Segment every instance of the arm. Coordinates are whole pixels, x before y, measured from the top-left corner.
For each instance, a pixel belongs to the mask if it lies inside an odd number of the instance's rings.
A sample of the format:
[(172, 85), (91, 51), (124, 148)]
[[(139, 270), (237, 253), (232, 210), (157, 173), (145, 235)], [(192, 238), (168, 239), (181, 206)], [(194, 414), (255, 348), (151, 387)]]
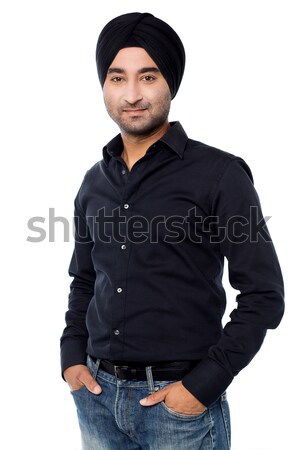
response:
[[(282, 317), (284, 309), (283, 290), (283, 282), (280, 268), (276, 253), (266, 226), (255, 226), (255, 222), (265, 224), (262, 213), (259, 199), (253, 185), (253, 179), (249, 168), (241, 158), (237, 158), (229, 163), (212, 196), (212, 214), (218, 218), (220, 226), (230, 229), (228, 219), (236, 215), (244, 217), (241, 224), (235, 228), (235, 236), (230, 232), (223, 241), (219, 243), (219, 252), (228, 259), (229, 273), (229, 279), (232, 286), (241, 292), (237, 296), (237, 308), (232, 311), (230, 315), (231, 320), (224, 326), (223, 334), (218, 343), (210, 348), (207, 355), (193, 370), (183, 377), (182, 384), (187, 389), (203, 404), (208, 406), (224, 392), (233, 379), (251, 360), (260, 348), (268, 329), (273, 329), (277, 327)], [(256, 222), (256, 211), (258, 217)]]
[(81, 188), (75, 200), (75, 211), (74, 215), (75, 229), (75, 246), (69, 268), (69, 275), (74, 278), (70, 286), (68, 309), (66, 313), (66, 325), (61, 338), (61, 360), (62, 374), (68, 368), (75, 365), (86, 365), (86, 349), (88, 337), (88, 333), (85, 322), (86, 314), (90, 301), (94, 294), (95, 273), (91, 255), (93, 244), (89, 231), (84, 212), (82, 210), (80, 202)]

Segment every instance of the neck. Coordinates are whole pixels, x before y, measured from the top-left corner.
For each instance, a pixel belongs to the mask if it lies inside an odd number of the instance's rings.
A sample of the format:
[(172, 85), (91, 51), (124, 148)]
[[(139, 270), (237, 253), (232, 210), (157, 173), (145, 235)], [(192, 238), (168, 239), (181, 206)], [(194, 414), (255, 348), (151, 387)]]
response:
[(155, 130), (150, 134), (146, 135), (134, 135), (121, 131), (124, 148), (121, 156), (126, 163), (130, 171), (135, 162), (144, 156), (147, 150), (153, 143), (157, 141), (167, 132), (170, 127), (169, 121), (165, 121), (160, 127)]

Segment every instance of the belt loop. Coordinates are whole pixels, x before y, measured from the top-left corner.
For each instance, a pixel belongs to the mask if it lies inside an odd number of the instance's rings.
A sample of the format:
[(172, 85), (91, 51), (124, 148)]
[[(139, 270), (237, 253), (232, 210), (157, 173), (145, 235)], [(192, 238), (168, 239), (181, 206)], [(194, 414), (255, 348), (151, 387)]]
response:
[(94, 375), (95, 380), (98, 374), (99, 369), (101, 361), (101, 360), (102, 359), (98, 358), (95, 364)]
[(99, 369), (101, 361), (100, 357), (99, 359), (98, 357), (96, 361), (95, 361), (92, 359), (90, 355), (88, 355), (88, 357), (91, 363), (91, 367), (92, 367), (91, 373), (94, 379), (96, 379)]
[(146, 374), (148, 382), (149, 391), (149, 395), (150, 394), (154, 393), (157, 389), (154, 386), (154, 384), (152, 372), (152, 366), (146, 366)]

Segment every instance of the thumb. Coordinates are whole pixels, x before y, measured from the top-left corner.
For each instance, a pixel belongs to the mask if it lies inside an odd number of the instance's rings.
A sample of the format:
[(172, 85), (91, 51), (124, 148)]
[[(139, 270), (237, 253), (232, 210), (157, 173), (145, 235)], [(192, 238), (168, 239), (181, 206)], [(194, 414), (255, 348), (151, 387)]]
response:
[(96, 395), (100, 394), (102, 391), (101, 387), (100, 386), (92, 376), (88, 369), (82, 376), (80, 380), (90, 392)]
[(151, 406), (160, 402), (164, 400), (166, 396), (167, 392), (166, 390), (162, 389), (140, 400), (140, 404), (143, 406)]

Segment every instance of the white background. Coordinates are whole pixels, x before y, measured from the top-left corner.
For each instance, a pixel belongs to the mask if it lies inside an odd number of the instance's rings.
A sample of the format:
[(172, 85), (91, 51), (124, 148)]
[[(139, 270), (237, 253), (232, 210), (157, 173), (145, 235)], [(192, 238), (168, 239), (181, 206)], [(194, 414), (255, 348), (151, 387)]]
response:
[[(251, 167), (265, 215), (272, 215), (269, 226), (281, 264), (286, 286), (286, 313), (279, 329), (269, 332), (262, 348), (250, 365), (238, 375), (228, 390), (232, 419), (232, 450), (271, 450), (294, 449), (299, 445), (298, 407), (299, 401), (297, 364), (299, 357), (299, 262), (299, 166), (299, 33), (298, 1), (236, 0), (168, 2), (153, 0), (149, 3), (131, 0), (107, 2), (92, 0), (13, 1), (1, 3), (0, 19), (1, 103), (1, 295), (1, 398), (2, 426), (0, 446), (4, 449), (56, 450), (76, 450), (80, 448), (76, 413), (68, 388), (60, 377), (59, 340), (63, 327), (70, 280), (67, 271), (73, 246), (72, 239), (63, 243), (63, 225), (56, 223), (54, 242), (49, 242), (48, 224), (49, 208), (55, 208), (55, 215), (67, 217), (72, 231), (73, 201), (86, 170), (102, 157), (102, 146), (119, 131), (107, 116), (102, 103), (102, 94), (96, 71), (95, 50), (98, 34), (107, 21), (119, 14), (135, 11), (153, 13), (173, 26), (183, 40), (187, 55), (186, 71), (179, 93), (172, 103), (171, 120), (180, 120), (190, 137), (243, 157)], [(37, 236), (26, 227), (31, 216), (44, 216), (47, 238), (41, 244), (26, 241), (28, 235)], [(234, 305), (236, 292), (228, 287), (228, 309), (225, 320)]]

